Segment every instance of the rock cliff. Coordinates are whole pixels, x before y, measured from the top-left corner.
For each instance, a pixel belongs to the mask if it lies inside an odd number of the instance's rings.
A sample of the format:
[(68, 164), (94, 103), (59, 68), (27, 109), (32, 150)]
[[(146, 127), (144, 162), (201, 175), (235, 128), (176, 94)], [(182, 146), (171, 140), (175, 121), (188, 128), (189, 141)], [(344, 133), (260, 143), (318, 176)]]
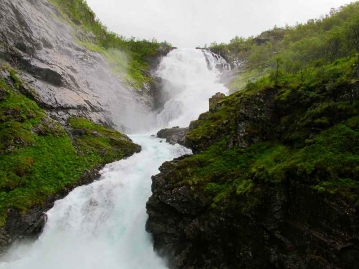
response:
[(147, 204), (148, 220), (145, 228), (153, 235), (155, 249), (162, 255), (168, 257), (170, 268), (229, 268), (340, 268), (355, 269), (359, 263), (359, 179), (357, 173), (359, 165), (358, 152), (359, 131), (358, 112), (359, 85), (353, 67), (354, 58), (340, 65), (328, 65), (304, 80), (299, 75), (283, 77), (279, 83), (267, 77), (256, 83), (249, 83), (245, 90), (219, 100), (208, 112), (201, 115), (198, 120), (191, 123), (184, 143), (194, 151), (194, 156), (186, 156), (163, 164), (158, 175), (153, 177), (152, 189), (153, 193)]
[[(89, 43), (96, 38), (91, 32), (85, 30), (79, 22), (71, 21), (46, 0), (35, 1), (13, 0), (6, 0), (0, 2), (0, 59), (9, 63), (14, 68), (20, 70), (19, 77), (35, 91), (38, 103), (47, 110), (52, 118), (63, 121), (72, 116), (84, 116), (96, 122), (114, 126), (125, 131), (135, 131), (153, 124), (150, 111), (155, 107), (155, 92), (149, 83), (141, 89), (134, 89), (122, 81), (121, 75), (115, 72), (113, 66), (99, 53), (91, 51), (85, 47), (85, 43)], [(126, 56), (121, 50), (114, 53), (121, 54), (125, 65)], [(159, 62), (155, 59), (147, 59), (152, 66)], [(132, 118), (138, 118), (135, 124)]]

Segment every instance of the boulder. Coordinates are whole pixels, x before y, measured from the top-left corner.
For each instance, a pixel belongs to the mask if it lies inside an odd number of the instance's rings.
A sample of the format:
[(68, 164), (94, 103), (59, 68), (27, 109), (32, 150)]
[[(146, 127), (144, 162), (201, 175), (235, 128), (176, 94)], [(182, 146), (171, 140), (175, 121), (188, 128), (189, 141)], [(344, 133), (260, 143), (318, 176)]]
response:
[(176, 127), (168, 128), (160, 130), (157, 134), (157, 137), (162, 138), (167, 140), (165, 141), (171, 144), (177, 144), (184, 145), (184, 143), (185, 137), (188, 132), (189, 129), (187, 128), (179, 128), (177, 125)]

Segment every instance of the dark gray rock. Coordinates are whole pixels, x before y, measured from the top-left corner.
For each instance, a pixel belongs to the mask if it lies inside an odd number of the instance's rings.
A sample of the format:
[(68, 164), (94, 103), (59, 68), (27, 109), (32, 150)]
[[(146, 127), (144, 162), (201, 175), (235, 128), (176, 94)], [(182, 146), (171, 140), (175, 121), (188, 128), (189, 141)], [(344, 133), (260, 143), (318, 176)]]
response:
[(184, 145), (185, 137), (188, 132), (189, 129), (187, 128), (179, 128), (178, 126), (176, 127), (168, 128), (160, 130), (157, 134), (157, 137), (161, 138), (166, 139), (166, 142), (172, 144), (177, 144)]
[[(275, 187), (263, 186), (265, 192), (254, 192), (252, 197), (239, 197), (234, 194), (227, 198), (228, 203), (225, 210), (218, 209), (211, 207), (211, 199), (206, 199), (206, 194), (191, 189), (189, 185), (178, 186), (178, 182), (186, 179), (175, 169), (180, 165), (181, 159), (177, 159), (171, 162), (164, 163), (160, 169), (161, 173), (153, 177), (152, 194), (146, 206), (149, 218), (146, 224), (146, 230), (152, 234), (156, 251), (167, 258), (169, 269), (189, 269), (218, 268), (227, 269), (240, 268), (259, 269), (266, 268), (351, 269), (356, 269), (359, 261), (358, 216), (351, 208), (340, 200), (331, 196), (324, 198), (310, 187), (294, 181), (288, 181)], [(250, 203), (251, 199), (256, 201), (256, 205), (247, 210), (242, 210), (243, 205)]]

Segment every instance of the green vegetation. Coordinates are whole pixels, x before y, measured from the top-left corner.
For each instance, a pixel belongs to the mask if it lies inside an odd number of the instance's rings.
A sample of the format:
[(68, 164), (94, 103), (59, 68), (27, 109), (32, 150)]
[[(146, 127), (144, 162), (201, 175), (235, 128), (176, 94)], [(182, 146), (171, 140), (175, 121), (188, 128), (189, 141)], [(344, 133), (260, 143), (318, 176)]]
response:
[[(159, 54), (161, 50), (167, 50), (172, 47), (166, 42), (160, 43), (155, 40), (150, 41), (144, 40), (127, 39), (112, 32), (109, 32), (105, 26), (97, 19), (95, 13), (90, 9), (85, 0), (50, 0), (63, 14), (81, 33), (82, 28), (93, 34), (89, 35), (84, 32), (78, 42), (90, 50), (96, 52), (103, 54), (110, 63), (114, 66), (114, 70), (126, 75), (123, 78), (128, 84), (137, 89), (141, 88), (143, 84), (149, 82), (150, 78), (147, 73), (148, 67), (147, 60)], [(80, 35), (76, 34), (77, 38)]]
[[(348, 10), (359, 10), (359, 2), (343, 8), (341, 12), (333, 11), (330, 17), (283, 30), (275, 29), (282, 34), (275, 37), (278, 54), (268, 53), (263, 58), (254, 60), (252, 53), (262, 46), (273, 46), (261, 44), (247, 50), (248, 54), (244, 56), (248, 65), (244, 75), (269, 70), (266, 75), (248, 82), (244, 89), (222, 99), (212, 111), (202, 114), (197, 121), (191, 122), (191, 130), (186, 139), (186, 143), (194, 149), (195, 155), (185, 158), (177, 163), (171, 174), (172, 183), (178, 185), (189, 185), (201, 199), (211, 202), (213, 208), (223, 209), (227, 206), (244, 211), (255, 206), (270, 188), (286, 185), (289, 181), (293, 184), (303, 185), (330, 199), (340, 199), (353, 206), (359, 207), (359, 97), (358, 56), (354, 40), (349, 38), (355, 21), (354, 12)], [(342, 34), (335, 56), (322, 48), (314, 51), (313, 46), (303, 45), (299, 50), (298, 43), (314, 37), (313, 29), (317, 29), (319, 35), (318, 42), (328, 42), (335, 31)], [(293, 60), (296, 56), (299, 64), (289, 70), (288, 63)], [(228, 49), (230, 45), (222, 45), (221, 49)], [(242, 46), (246, 45), (249, 40), (242, 40)], [(328, 54), (317, 55), (320, 50)], [(237, 56), (245, 51), (244, 49), (238, 52)], [(265, 33), (272, 35), (274, 30)], [(292, 45), (284, 46), (285, 42)], [(273, 59), (277, 59), (272, 66)]]
[(319, 68), (340, 58), (349, 57), (354, 55), (359, 52), (359, 1), (337, 9), (332, 9), (328, 15), (320, 19), (310, 20), (304, 24), (297, 24), (297, 26), (281, 28), (275, 27), (271, 30), (267, 31), (256, 37), (242, 38), (237, 36), (231, 40), (229, 44), (221, 44), (213, 43), (210, 47), (211, 50), (222, 55), (230, 62), (235, 61), (244, 63), (244, 75), (240, 76), (230, 84), (233, 92), (244, 88), (246, 82), (250, 81), (253, 82), (262, 77), (271, 73), (275, 76), (280, 76), (283, 74), (293, 74), (299, 72), (305, 75), (310, 72), (314, 68)]
[(6, 222), (6, 213), (9, 208), (14, 208), (24, 211), (36, 205), (42, 205), (50, 195), (60, 193), (67, 189), (80, 184), (85, 171), (93, 169), (111, 161), (117, 160), (130, 155), (140, 148), (123, 135), (115, 131), (90, 122), (82, 118), (70, 118), (69, 132), (73, 135), (73, 142), (63, 127), (49, 118), (37, 104), (23, 95), (18, 90), (22, 84), (15, 71), (1, 66), (1, 71), (9, 76), (0, 77), (0, 206), (0, 226)]
[(126, 157), (138, 150), (137, 146), (132, 143), (126, 136), (114, 130), (93, 123), (84, 118), (71, 118), (69, 121), (70, 126), (74, 129), (74, 137), (77, 147), (81, 154), (85, 156), (91, 164), (106, 163)]

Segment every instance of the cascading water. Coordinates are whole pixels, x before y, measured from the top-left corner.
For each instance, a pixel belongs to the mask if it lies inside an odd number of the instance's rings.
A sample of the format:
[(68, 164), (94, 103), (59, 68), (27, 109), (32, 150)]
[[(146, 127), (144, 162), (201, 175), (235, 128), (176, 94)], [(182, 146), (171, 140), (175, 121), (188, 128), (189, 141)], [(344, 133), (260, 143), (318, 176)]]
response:
[[(145, 232), (145, 223), (147, 218), (145, 204), (151, 193), (151, 175), (158, 173), (158, 167), (165, 161), (190, 153), (190, 151), (178, 145), (170, 145), (152, 137), (148, 134), (131, 135), (134, 142), (142, 145), (142, 151), (127, 159), (107, 165), (102, 171), (101, 179), (89, 185), (77, 188), (65, 198), (56, 202), (54, 207), (47, 213), (48, 219), (44, 232), (35, 243), (18, 245), (10, 251), (0, 264), (0, 269), (99, 269), (155, 269), (166, 268), (165, 264), (153, 251), (150, 235)], [(167, 81), (165, 90), (170, 98), (164, 109), (158, 116), (159, 126), (181, 125), (185, 126), (203, 112), (208, 110), (208, 98), (217, 92), (227, 92), (226, 88), (217, 83), (217, 74), (215, 70), (208, 70), (206, 60), (203, 53), (199, 50), (189, 49), (173, 50), (162, 62), (157, 74)]]
[(220, 69), (227, 70), (231, 70), (231, 67), (222, 56), (215, 54), (209, 50), (204, 49), (204, 50), (201, 51), (203, 52), (205, 56), (210, 70), (219, 67)]
[(4, 269), (96, 269), (132, 269), (137, 268), (150, 269), (165, 268), (163, 261), (154, 254), (149, 236), (145, 230), (146, 213), (145, 204), (150, 195), (151, 175), (156, 174), (161, 163), (167, 160), (190, 152), (179, 146), (172, 146), (166, 143), (159, 143), (158, 139), (152, 138), (148, 135), (133, 135), (132, 139), (142, 145), (142, 152), (124, 160), (107, 165), (103, 170), (101, 179), (87, 186), (77, 188), (64, 199), (56, 202), (54, 208), (47, 213), (48, 219), (44, 232), (37, 242), (30, 246), (23, 246), (12, 251), (9, 259), (20, 258), (14, 261), (0, 266)]
[(159, 67), (157, 73), (165, 82), (165, 86), (163, 90), (170, 99), (166, 103), (162, 112), (157, 116), (158, 122), (160, 127), (173, 126), (179, 126), (183, 127), (187, 126), (191, 120), (197, 119), (200, 114), (208, 110), (208, 99), (218, 92), (227, 93), (229, 90), (217, 82), (220, 74), (216, 68), (209, 69), (205, 58), (209, 59), (214, 68), (216, 64), (220, 62), (211, 54), (205, 55), (202, 50), (192, 49), (182, 49), (170, 52), (166, 58), (164, 58)]

